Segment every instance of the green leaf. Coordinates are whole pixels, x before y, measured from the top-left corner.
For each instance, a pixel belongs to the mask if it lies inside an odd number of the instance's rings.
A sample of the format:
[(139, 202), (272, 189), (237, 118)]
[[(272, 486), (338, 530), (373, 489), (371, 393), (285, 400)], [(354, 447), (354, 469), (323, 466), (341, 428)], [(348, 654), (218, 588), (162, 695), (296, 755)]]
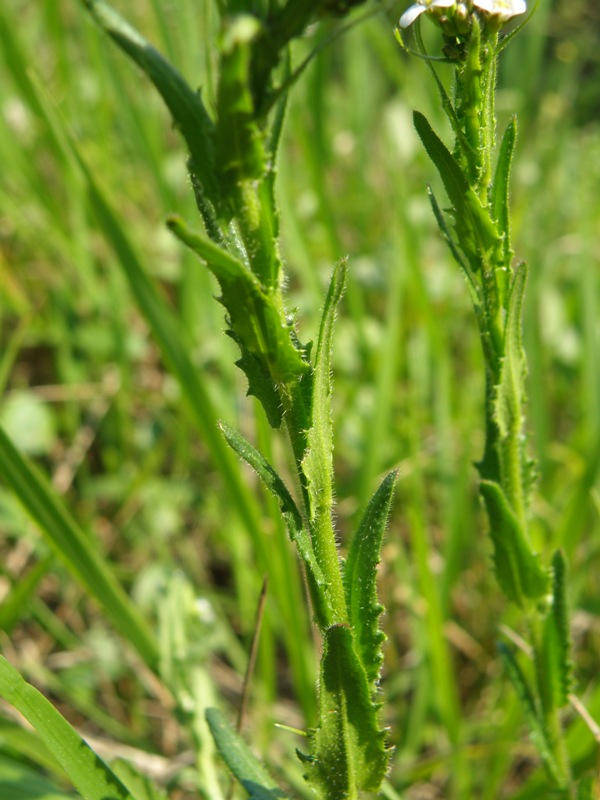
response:
[(522, 341), (522, 318), (523, 302), (527, 279), (527, 265), (521, 261), (514, 274), (508, 300), (508, 308), (504, 336), (505, 343), (499, 382), (496, 391), (494, 418), (502, 438), (513, 436), (520, 437), (523, 423), (522, 412), (526, 364)]
[(228, 443), (236, 453), (254, 469), (269, 491), (273, 493), (279, 501), (281, 513), (286, 523), (291, 540), (295, 543), (301, 558), (305, 565), (308, 572), (319, 587), (324, 586), (325, 581), (320, 568), (316, 561), (310, 537), (304, 526), (301, 514), (286, 485), (277, 473), (260, 452), (253, 447), (239, 432), (222, 421), (220, 426)]
[(332, 614), (330, 623), (346, 621), (345, 597), (340, 572), (332, 518), (333, 496), (333, 444), (331, 410), (331, 351), (336, 309), (345, 289), (348, 265), (342, 260), (334, 270), (322, 315), (318, 342), (315, 356), (311, 427), (307, 434), (307, 450), (301, 466), (306, 482), (309, 522), (315, 555), (328, 584), (327, 591)]
[(375, 690), (383, 659), (382, 646), (385, 636), (378, 626), (379, 617), (384, 609), (378, 601), (376, 579), (383, 538), (390, 510), (397, 476), (397, 472), (393, 471), (384, 479), (370, 501), (357, 530), (352, 539), (344, 567), (344, 581), (349, 618), (354, 634), (356, 650), (367, 676), (372, 691)]
[(35, 771), (29, 766), (19, 761), (0, 756), (0, 797), (4, 800), (73, 800), (73, 795), (59, 790), (56, 786), (43, 775)]
[(237, 365), (244, 370), (249, 382), (248, 393), (257, 396), (264, 408), (272, 427), (280, 427), (283, 411), (280, 391), (285, 392), (309, 372), (310, 366), (305, 359), (305, 349), (296, 344), (291, 324), (285, 318), (274, 294), (263, 288), (257, 276), (229, 252), (201, 234), (191, 231), (180, 218), (173, 216), (168, 219), (168, 227), (178, 238), (204, 260), (219, 282), (222, 292), (221, 301), (227, 310), (231, 336), (239, 345), (243, 355)]
[(539, 672), (542, 680), (541, 695), (544, 708), (548, 711), (565, 705), (568, 701), (568, 696), (572, 689), (573, 680), (571, 654), (572, 646), (570, 634), (569, 615), (566, 593), (566, 563), (562, 551), (556, 550), (552, 560), (552, 604), (544, 621), (542, 649)]
[(498, 646), (499, 653), (512, 684), (516, 691), (529, 727), (532, 740), (540, 755), (549, 774), (558, 786), (562, 784), (562, 777), (560, 768), (552, 751), (550, 737), (527, 680), (512, 652), (502, 642)]
[(145, 661), (152, 669), (156, 669), (158, 660), (158, 649), (156, 641), (145, 620), (119, 584), (109, 566), (94, 546), (92, 539), (79, 528), (45, 478), (27, 459), (20, 454), (0, 426), (0, 476), (14, 492), (30, 516), (37, 524), (54, 551), (76, 578), (99, 603), (112, 623), (137, 650)]
[(176, 125), (180, 130), (187, 144), (191, 157), (191, 164), (204, 191), (214, 204), (218, 205), (220, 201), (220, 190), (214, 168), (214, 126), (198, 93), (193, 91), (176, 68), (172, 65), (126, 21), (103, 0), (83, 0), (84, 4), (98, 23), (116, 43), (142, 70), (155, 86), (168, 108)]
[(512, 117), (505, 130), (500, 147), (491, 193), (491, 208), (493, 217), (496, 222), (499, 234), (503, 237), (504, 262), (507, 267), (512, 260), (513, 252), (511, 248), (510, 235), (509, 193), (510, 181), (510, 175), (517, 133), (517, 122), (516, 117)]
[(415, 127), (429, 156), (438, 170), (453, 208), (458, 239), (461, 247), (473, 265), (480, 265), (484, 262), (492, 263), (496, 257), (496, 253), (502, 242), (495, 227), (477, 196), (469, 186), (468, 182), (455, 158), (433, 130), (424, 115), (415, 111), (413, 116)]
[(306, 779), (322, 800), (357, 800), (360, 791), (378, 791), (387, 770), (390, 752), (385, 745), (386, 731), (379, 728), (376, 706), (371, 701), (368, 679), (355, 650), (352, 631), (347, 625), (333, 625), (326, 633), (320, 674), (319, 695), (319, 726), (310, 734), (311, 751), (309, 756), (300, 756), (307, 765)]
[(265, 170), (265, 155), (261, 133), (255, 120), (254, 107), (250, 87), (251, 45), (261, 30), (261, 23), (253, 16), (244, 13), (225, 21), (225, 29), (222, 35), (220, 51), (221, 56), (219, 84), (217, 94), (217, 118), (215, 134), (216, 147), (215, 152), (217, 166), (223, 185), (225, 196), (229, 195), (237, 181), (262, 177)]
[(43, 695), (23, 679), (19, 673), (4, 657), (0, 655), (0, 694), (23, 715), (35, 729), (47, 747), (85, 800), (142, 800), (129, 792), (125, 786), (105, 763), (86, 743)]
[(576, 800), (597, 800), (598, 795), (595, 791), (595, 783), (594, 778), (590, 776), (586, 776), (580, 780), (577, 790)]
[(546, 595), (549, 585), (549, 577), (547, 571), (541, 565), (539, 556), (532, 551), (519, 521), (510, 507), (503, 491), (498, 483), (485, 480), (480, 482), (480, 490), (485, 502), (490, 522), (490, 530), (494, 548), (494, 559), (496, 575), (502, 589), (508, 598), (519, 606), (524, 607), (527, 599), (536, 599)]
[(168, 800), (167, 795), (156, 787), (147, 775), (143, 775), (132, 763), (120, 758), (111, 763), (111, 767), (114, 773), (134, 796), (139, 800)]
[(277, 786), (264, 767), (253, 754), (248, 746), (228, 722), (222, 713), (217, 708), (209, 708), (206, 712), (206, 718), (217, 747), (230, 770), (246, 791), (250, 800), (279, 800), (286, 797), (285, 793)]

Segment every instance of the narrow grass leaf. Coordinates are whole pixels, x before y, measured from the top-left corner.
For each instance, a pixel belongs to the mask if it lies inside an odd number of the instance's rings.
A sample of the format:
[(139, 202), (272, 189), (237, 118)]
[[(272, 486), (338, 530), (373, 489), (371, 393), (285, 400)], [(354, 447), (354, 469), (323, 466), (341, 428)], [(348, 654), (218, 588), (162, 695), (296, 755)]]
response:
[(528, 723), (532, 740), (537, 749), (548, 772), (557, 785), (561, 785), (562, 781), (561, 771), (553, 754), (549, 736), (540, 712), (537, 706), (527, 680), (511, 650), (500, 642), (498, 646), (499, 653), (508, 675), (520, 701), (524, 715)]
[(397, 472), (393, 471), (383, 481), (371, 499), (356, 532), (352, 538), (344, 568), (344, 583), (350, 623), (354, 632), (356, 651), (365, 670), (372, 691), (375, 690), (383, 659), (382, 644), (386, 637), (384, 633), (379, 629), (378, 620), (384, 609), (378, 600), (376, 580), (377, 574), (377, 566), (380, 561), (381, 548), (393, 496), (397, 476)]
[(168, 800), (167, 795), (156, 787), (147, 775), (143, 775), (132, 763), (120, 758), (111, 763), (112, 770), (117, 777), (127, 788), (137, 800)]
[(152, 669), (156, 669), (158, 660), (158, 650), (156, 641), (145, 620), (119, 584), (109, 566), (94, 546), (92, 541), (76, 524), (42, 474), (16, 449), (4, 431), (0, 427), (0, 476), (18, 497), (27, 512), (37, 524), (54, 551), (71, 572), (100, 604), (109, 619), (138, 652)]
[(283, 800), (287, 796), (276, 784), (264, 767), (253, 754), (247, 744), (235, 731), (220, 711), (214, 707), (206, 710), (206, 718), (217, 747), (222, 757), (233, 774), (246, 791), (250, 800)]
[(491, 209), (493, 217), (497, 223), (498, 231), (503, 240), (504, 262), (507, 267), (512, 259), (512, 252), (510, 238), (510, 216), (509, 201), (510, 175), (517, 133), (517, 124), (516, 117), (512, 117), (505, 130), (501, 143), (492, 187), (491, 200)]
[(325, 634), (324, 652), (321, 663), (318, 727), (310, 735), (311, 747), (310, 756), (300, 756), (307, 766), (306, 779), (322, 800), (354, 800), (358, 797), (357, 790), (378, 791), (388, 767), (390, 753), (385, 744), (386, 731), (379, 728), (376, 705), (372, 703), (368, 679), (355, 649), (352, 631), (347, 625), (333, 625)]
[(0, 755), (0, 797), (4, 800), (73, 800), (73, 795), (59, 790), (52, 782), (38, 772), (34, 771), (30, 766), (14, 759)]
[(35, 592), (39, 583), (49, 570), (54, 560), (54, 555), (50, 555), (38, 561), (32, 568), (28, 570), (27, 574), (14, 583), (7, 597), (5, 597), (0, 605), (0, 630), (10, 634), (15, 624), (25, 615), (29, 613), (30, 607), (29, 603)]
[(86, 743), (43, 695), (23, 679), (19, 673), (4, 657), (0, 655), (0, 694), (23, 715), (34, 728), (84, 799), (91, 800), (143, 800), (130, 792), (105, 763)]
[(98, 23), (127, 55), (141, 68), (157, 89), (170, 111), (176, 125), (180, 130), (187, 144), (191, 157), (191, 163), (204, 190), (214, 204), (219, 204), (220, 192), (214, 169), (214, 126), (198, 93), (192, 90), (176, 68), (172, 65), (109, 5), (101, 0), (83, 0), (84, 4)]
[(568, 702), (568, 696), (573, 687), (573, 667), (571, 657), (572, 646), (570, 633), (568, 604), (566, 595), (567, 579), (567, 568), (563, 552), (557, 549), (552, 560), (552, 604), (544, 621), (542, 650), (540, 659), (541, 693), (542, 702), (547, 710), (559, 708)]

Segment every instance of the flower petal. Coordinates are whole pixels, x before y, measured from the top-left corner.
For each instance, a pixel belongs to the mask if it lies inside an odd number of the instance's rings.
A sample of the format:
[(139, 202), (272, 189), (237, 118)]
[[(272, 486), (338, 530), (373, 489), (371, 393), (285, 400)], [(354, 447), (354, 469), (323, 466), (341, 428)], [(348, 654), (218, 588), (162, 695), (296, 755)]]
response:
[(409, 27), (421, 14), (427, 10), (426, 6), (418, 3), (409, 7), (401, 16), (399, 22), (400, 27), (403, 28)]

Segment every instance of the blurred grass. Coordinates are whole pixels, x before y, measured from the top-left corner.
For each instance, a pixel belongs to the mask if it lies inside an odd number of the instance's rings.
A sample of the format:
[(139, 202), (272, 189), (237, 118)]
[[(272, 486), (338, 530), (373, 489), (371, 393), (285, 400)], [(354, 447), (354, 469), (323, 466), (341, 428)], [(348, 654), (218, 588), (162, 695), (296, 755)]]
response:
[[(184, 407), (183, 393), (168, 372), (90, 205), (82, 176), (48, 123), (36, 86), (69, 129), (148, 273), (156, 280), (191, 342), (190, 356), (217, 413), (282, 461), (281, 442), (271, 439), (261, 412), (247, 398), (210, 278), (167, 234), (162, 221), (170, 211), (194, 219), (181, 145), (149, 86), (96, 30), (76, 3), (42, 4), (8, 0), (0, 7), (0, 289), (2, 420), (17, 441), (24, 424), (34, 432), (31, 452), (147, 614), (156, 617), (170, 575), (185, 574), (204, 604), (206, 644), (201, 656), (218, 690), (235, 703), (264, 569), (271, 569), (270, 597), (249, 722), (258, 747), (275, 763), (294, 762), (292, 735), (271, 730), (273, 720), (300, 727), (314, 715), (312, 643), (297, 570), (269, 500), (247, 471), (241, 475), (258, 501), (266, 555), (253, 545), (224, 490), (223, 477)], [(471, 469), (482, 446), (482, 364), (466, 289), (436, 233), (424, 186), (435, 179), (412, 130), (411, 111), (417, 107), (444, 129), (426, 67), (400, 53), (391, 33), (403, 3), (355, 28), (322, 53), (293, 91), (279, 172), (283, 246), (289, 278), (290, 307), (298, 306), (301, 338), (314, 338), (323, 290), (334, 261), (350, 254), (350, 288), (338, 323), (334, 366), (339, 521), (342, 537), (384, 471), (400, 464), (400, 488), (380, 576), (387, 613), (386, 713), (398, 751), (390, 781), (405, 799), (479, 797), (542, 796), (526, 784), (536, 762), (495, 655), (499, 621), (512, 625), (489, 570), (490, 554)], [(541, 1), (537, 17), (505, 53), (498, 104), (501, 121), (517, 109), (520, 129), (513, 200), (516, 252), (531, 263), (526, 326), (532, 444), (541, 477), (534, 508), (537, 545), (546, 555), (560, 542), (569, 553), (579, 694), (600, 715), (597, 663), (600, 656), (599, 537), (600, 401), (599, 293), (600, 155), (598, 10), (594, 2)], [(2, 649), (87, 731), (173, 757), (188, 746), (160, 693), (129, 652), (123, 651), (96, 611), (48, 554), (7, 490), (0, 487), (3, 610), (16, 595)], [(137, 2), (115, 4), (210, 98), (216, 16), (210, 2)], [(13, 408), (19, 396), (41, 401), (42, 413), (21, 423)], [(592, 736), (577, 722), (571, 736), (574, 751), (593, 755)], [(322, 31), (297, 47), (297, 59), (309, 50)]]

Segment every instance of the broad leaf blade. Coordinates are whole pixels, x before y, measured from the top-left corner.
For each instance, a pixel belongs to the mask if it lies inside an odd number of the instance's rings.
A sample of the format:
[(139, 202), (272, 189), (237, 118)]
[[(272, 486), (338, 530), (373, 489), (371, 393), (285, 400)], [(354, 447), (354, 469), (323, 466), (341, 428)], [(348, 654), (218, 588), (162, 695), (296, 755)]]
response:
[(145, 620), (119, 584), (109, 566), (94, 546), (91, 539), (76, 524), (42, 474), (23, 456), (18, 452), (4, 431), (0, 427), (0, 476), (14, 492), (30, 516), (37, 524), (54, 551), (76, 578), (99, 603), (112, 623), (137, 650), (145, 661), (152, 669), (156, 669), (158, 661), (158, 650), (156, 641)]
[(367, 675), (371, 690), (375, 690), (383, 658), (381, 646), (386, 637), (378, 626), (379, 617), (384, 609), (378, 600), (376, 583), (377, 567), (380, 560), (381, 547), (393, 496), (397, 475), (395, 470), (385, 478), (371, 499), (358, 528), (352, 539), (344, 569), (344, 581), (349, 618), (355, 636), (356, 650)]
[(103, 0), (83, 0), (84, 4), (98, 23), (116, 43), (143, 71), (152, 82), (162, 97), (187, 144), (191, 157), (191, 164), (206, 194), (215, 205), (219, 203), (220, 191), (214, 169), (214, 161), (213, 124), (198, 93), (193, 91), (178, 71), (126, 21)]
[(378, 727), (377, 708), (372, 702), (367, 676), (355, 651), (352, 632), (346, 625), (334, 625), (326, 632), (324, 650), (321, 663), (318, 728), (311, 734), (312, 749), (309, 756), (302, 757), (307, 764), (307, 780), (322, 800), (355, 800), (358, 796), (358, 790), (377, 791), (387, 771), (390, 753), (385, 744), (386, 732)]
[(85, 800), (142, 800), (129, 792), (112, 771), (76, 732), (62, 716), (40, 692), (24, 680), (19, 673), (4, 657), (0, 656), (0, 694), (23, 715), (35, 729), (47, 747)]
[(490, 532), (494, 547), (494, 560), (497, 579), (508, 599), (524, 608), (528, 599), (533, 600), (543, 596), (548, 592), (549, 576), (541, 564), (539, 556), (532, 551), (519, 521), (512, 510), (500, 485), (492, 481), (483, 480), (480, 484), (480, 490), (485, 502), (490, 524)]
[(285, 794), (275, 783), (264, 767), (253, 754), (245, 742), (235, 731), (220, 711), (214, 707), (206, 710), (206, 718), (217, 747), (230, 770), (246, 791), (250, 800), (278, 800), (286, 798)]

